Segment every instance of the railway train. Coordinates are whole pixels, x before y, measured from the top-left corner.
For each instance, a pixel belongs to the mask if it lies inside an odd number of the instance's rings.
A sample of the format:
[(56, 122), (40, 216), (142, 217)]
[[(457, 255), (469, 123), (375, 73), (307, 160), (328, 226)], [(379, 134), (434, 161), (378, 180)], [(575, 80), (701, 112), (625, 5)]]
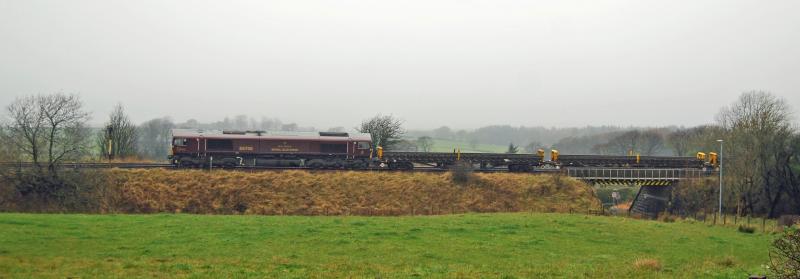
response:
[(184, 167), (203, 167), (207, 166), (228, 167), (249, 166), (324, 169), (357, 169), (380, 168), (409, 170), (423, 166), (445, 168), (458, 164), (467, 164), (482, 169), (494, 169), (503, 168), (513, 172), (526, 172), (538, 169), (569, 167), (697, 168), (704, 169), (716, 167), (717, 157), (716, 153), (698, 153), (696, 157), (575, 155), (560, 154), (555, 150), (551, 151), (550, 158), (546, 160), (544, 150), (540, 150), (535, 154), (479, 153), (443, 152), (385, 152), (379, 147), (374, 151), (370, 134), (356, 134), (333, 132), (303, 133), (288, 133), (257, 131), (214, 131), (175, 129), (172, 133), (172, 145), (169, 158), (173, 165)]

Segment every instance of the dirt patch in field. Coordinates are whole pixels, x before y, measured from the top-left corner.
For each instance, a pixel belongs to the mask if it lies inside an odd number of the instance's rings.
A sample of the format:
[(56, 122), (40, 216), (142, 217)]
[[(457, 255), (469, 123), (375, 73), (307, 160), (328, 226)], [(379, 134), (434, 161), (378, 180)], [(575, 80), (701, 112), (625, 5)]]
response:
[(574, 179), (561, 176), (499, 173), (491, 174), (475, 174), (476, 179), (465, 185), (453, 184), (450, 173), (387, 173), (365, 172), (314, 172), (300, 171), (256, 172), (180, 170), (110, 170), (110, 184), (102, 196), (101, 212), (139, 213), (178, 212), (209, 214), (325, 215), (421, 215), (472, 212), (514, 212), (521, 211), (554, 212), (586, 211), (588, 207), (599, 208), (599, 202), (590, 186)]

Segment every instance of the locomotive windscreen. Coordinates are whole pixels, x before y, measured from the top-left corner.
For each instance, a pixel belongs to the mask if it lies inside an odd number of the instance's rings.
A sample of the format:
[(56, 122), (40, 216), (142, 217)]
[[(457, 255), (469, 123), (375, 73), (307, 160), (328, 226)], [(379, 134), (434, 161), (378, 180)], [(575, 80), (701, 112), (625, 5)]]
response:
[(324, 153), (347, 153), (347, 145), (345, 144), (321, 144), (321, 152)]

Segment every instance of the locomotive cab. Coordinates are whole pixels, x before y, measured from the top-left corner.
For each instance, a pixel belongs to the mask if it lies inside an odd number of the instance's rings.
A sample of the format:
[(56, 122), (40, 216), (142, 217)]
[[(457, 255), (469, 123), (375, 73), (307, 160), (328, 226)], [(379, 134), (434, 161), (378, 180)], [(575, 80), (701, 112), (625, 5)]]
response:
[(169, 151), (168, 159), (172, 160), (174, 157), (174, 155), (183, 152), (185, 152), (186, 147), (188, 143), (188, 139), (184, 138), (173, 138), (171, 142), (171, 145)]

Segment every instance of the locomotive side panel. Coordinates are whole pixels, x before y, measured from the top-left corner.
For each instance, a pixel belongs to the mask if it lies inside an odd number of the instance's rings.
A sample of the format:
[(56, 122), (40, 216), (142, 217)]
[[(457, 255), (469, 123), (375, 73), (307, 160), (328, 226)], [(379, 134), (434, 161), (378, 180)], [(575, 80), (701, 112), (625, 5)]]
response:
[(298, 140), (286, 139), (274, 140), (270, 139), (268, 140), (261, 140), (259, 146), (258, 153), (263, 154), (287, 154), (310, 153), (319, 153), (318, 146), (314, 146), (312, 142), (308, 140)]
[(255, 139), (243, 139), (239, 140), (234, 140), (232, 147), (233, 150), (237, 155), (250, 156), (257, 154), (260, 146), (260, 142)]

